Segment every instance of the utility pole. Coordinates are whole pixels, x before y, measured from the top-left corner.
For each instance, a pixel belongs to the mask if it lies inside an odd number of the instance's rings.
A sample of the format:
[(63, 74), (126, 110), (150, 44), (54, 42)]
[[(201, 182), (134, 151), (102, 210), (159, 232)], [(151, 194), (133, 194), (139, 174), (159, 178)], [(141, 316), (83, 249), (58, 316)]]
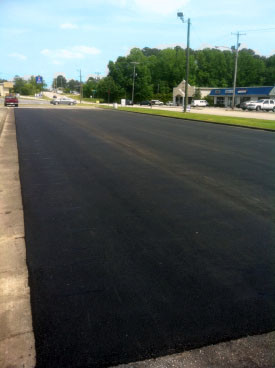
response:
[(239, 38), (241, 35), (245, 35), (245, 33), (240, 33), (239, 31), (236, 33), (232, 33), (232, 34), (237, 36), (237, 43), (235, 51), (236, 52), (235, 59), (234, 77), (233, 86), (232, 106), (233, 111), (235, 107), (235, 105), (236, 83), (237, 75), (238, 59), (238, 55), (240, 43), (239, 42)]
[(99, 72), (95, 72), (96, 76), (97, 76), (96, 79), (98, 80), (99, 79), (99, 75), (102, 73)]
[[(189, 59), (190, 41), (190, 27), (191, 23), (190, 18), (188, 18), (187, 22), (187, 39), (186, 58), (186, 71), (185, 90), (185, 97), (184, 112), (188, 111), (187, 110), (188, 100), (188, 91), (189, 73)], [(184, 20), (184, 17), (182, 12), (178, 12), (177, 15), (181, 20), (184, 23), (186, 23)]]
[(82, 102), (82, 81), (81, 68), (79, 71), (80, 75), (79, 73), (80, 83), (80, 105)]
[(133, 75), (133, 79), (132, 92), (132, 105), (134, 105), (134, 93), (135, 77), (135, 68), (137, 64), (138, 66), (139, 62), (132, 62), (130, 63), (134, 65)]

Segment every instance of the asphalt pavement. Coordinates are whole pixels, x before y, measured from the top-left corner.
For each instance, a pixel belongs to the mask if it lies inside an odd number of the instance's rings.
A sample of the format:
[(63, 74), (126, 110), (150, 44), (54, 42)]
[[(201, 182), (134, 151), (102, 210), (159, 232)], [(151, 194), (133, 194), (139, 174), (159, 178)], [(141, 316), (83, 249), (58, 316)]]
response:
[(275, 190), (274, 161), (275, 133), (223, 126), (115, 111), (85, 110), (29, 110), (15, 109), (23, 202), (31, 300), (38, 367), (102, 367), (169, 354), (239, 337), (273, 331), (275, 326), (274, 265), (274, 196)]

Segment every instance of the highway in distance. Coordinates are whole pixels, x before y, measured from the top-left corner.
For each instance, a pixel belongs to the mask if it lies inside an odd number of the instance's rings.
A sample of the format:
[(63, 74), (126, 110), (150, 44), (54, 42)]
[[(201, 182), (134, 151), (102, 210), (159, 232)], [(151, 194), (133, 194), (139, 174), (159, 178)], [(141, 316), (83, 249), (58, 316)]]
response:
[(275, 239), (274, 235), (275, 153), (275, 133), (109, 110), (49, 109), (17, 109), (15, 112), (23, 202), (34, 333), (36, 341), (37, 368), (104, 367), (168, 354), (249, 335), (258, 334), (274, 330), (275, 324)]

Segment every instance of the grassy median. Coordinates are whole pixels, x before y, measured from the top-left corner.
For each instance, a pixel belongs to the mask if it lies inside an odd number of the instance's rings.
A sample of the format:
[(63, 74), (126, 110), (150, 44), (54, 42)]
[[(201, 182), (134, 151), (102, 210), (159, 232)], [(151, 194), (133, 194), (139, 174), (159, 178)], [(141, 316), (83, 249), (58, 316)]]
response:
[[(145, 114), (156, 115), (175, 118), (181, 119), (202, 121), (215, 123), (232, 125), (256, 128), (261, 129), (275, 130), (275, 113), (274, 116), (274, 120), (267, 120), (252, 118), (246, 118), (226, 116), (214, 115), (203, 114), (193, 113), (187, 113), (172, 111), (154, 109), (149, 109), (130, 107), (118, 107), (118, 110), (122, 111), (126, 111), (140, 113)], [(104, 108), (111, 108), (108, 106), (96, 105)]]

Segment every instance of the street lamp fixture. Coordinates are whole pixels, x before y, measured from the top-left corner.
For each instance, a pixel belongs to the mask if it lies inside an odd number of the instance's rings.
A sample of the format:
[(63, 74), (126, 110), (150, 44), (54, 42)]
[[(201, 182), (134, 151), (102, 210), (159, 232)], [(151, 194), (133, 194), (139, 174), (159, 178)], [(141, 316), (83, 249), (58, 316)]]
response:
[(129, 63), (133, 64), (134, 68), (133, 73), (133, 77), (132, 92), (132, 103), (134, 106), (134, 94), (135, 78), (136, 74), (135, 71), (136, 65), (141, 64), (138, 62), (131, 62)]
[[(185, 97), (184, 112), (188, 111), (187, 110), (188, 100), (188, 90), (189, 72), (189, 57), (190, 39), (190, 27), (191, 21), (190, 23), (190, 18), (188, 18), (187, 23), (187, 40), (186, 59), (186, 71), (185, 90)], [(184, 23), (186, 23), (185, 19), (184, 21), (184, 16), (182, 12), (178, 12), (177, 15), (178, 18)]]

